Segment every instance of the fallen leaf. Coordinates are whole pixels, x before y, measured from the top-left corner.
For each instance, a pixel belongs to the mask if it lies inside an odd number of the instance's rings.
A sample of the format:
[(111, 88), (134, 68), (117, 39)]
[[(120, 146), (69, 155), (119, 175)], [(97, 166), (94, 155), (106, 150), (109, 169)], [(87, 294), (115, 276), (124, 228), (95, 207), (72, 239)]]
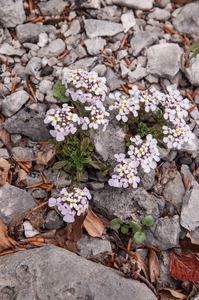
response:
[(187, 4), (193, 2), (193, 0), (171, 0), (171, 2), (178, 4)]
[(12, 247), (12, 244), (10, 243), (7, 231), (7, 229), (6, 225), (4, 225), (0, 217), (0, 252), (2, 252), (2, 251)]
[(37, 165), (38, 164), (40, 164), (47, 165), (47, 164), (52, 158), (56, 153), (56, 149), (55, 145), (51, 144), (46, 144), (45, 146), (41, 148), (41, 149), (38, 153)]
[(152, 283), (156, 281), (156, 277), (160, 276), (159, 275), (159, 261), (155, 251), (154, 252), (151, 248), (149, 254), (148, 258), (149, 272), (151, 284)]
[(183, 173), (181, 173), (182, 179), (185, 186), (186, 191), (188, 191), (192, 185), (191, 180), (190, 181), (189, 176)]
[(7, 179), (8, 173), (9, 170), (11, 165), (8, 161), (3, 158), (0, 158), (0, 186), (4, 185)]
[(169, 271), (170, 275), (176, 279), (188, 282), (194, 282), (199, 281), (199, 259), (194, 255), (186, 254), (188, 255), (180, 254), (179, 254), (171, 250), (170, 255), (170, 267)]
[(184, 239), (180, 240), (180, 243), (179, 241), (183, 254), (185, 254), (189, 251), (193, 253), (194, 254), (199, 254), (199, 243), (198, 243), (193, 239), (189, 233), (188, 231)]
[(19, 182), (27, 180), (26, 179), (26, 174), (27, 174), (25, 170), (21, 169), (18, 171), (18, 176), (17, 181)]
[(88, 213), (84, 221), (83, 225), (85, 229), (86, 229), (90, 236), (95, 237), (101, 237), (104, 230), (105, 229), (103, 224), (99, 218), (95, 215), (90, 206), (89, 207), (87, 211), (88, 211)]
[(0, 138), (5, 145), (9, 143), (10, 141), (10, 134), (7, 130), (3, 128), (2, 124), (2, 120), (0, 118)]
[(176, 298), (179, 299), (183, 299), (181, 298), (185, 297), (185, 295), (181, 293), (178, 293), (180, 292), (174, 290), (170, 288), (164, 288), (164, 289), (159, 291), (160, 294), (166, 292), (165, 294), (167, 294), (167, 297), (171, 295), (172, 296), (174, 296), (172, 298), (165, 298), (168, 299), (175, 299), (173, 298), (174, 297)]

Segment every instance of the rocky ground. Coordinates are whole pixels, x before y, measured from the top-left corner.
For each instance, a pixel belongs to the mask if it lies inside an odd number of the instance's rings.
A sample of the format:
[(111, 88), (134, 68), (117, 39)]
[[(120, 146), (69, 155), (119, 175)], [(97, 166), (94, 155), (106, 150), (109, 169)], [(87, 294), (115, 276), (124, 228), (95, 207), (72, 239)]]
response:
[[(197, 106), (199, 102), (199, 56), (190, 60), (190, 64), (184, 68), (180, 61), (181, 54), (186, 52), (191, 44), (199, 40), (199, 3), (195, 1), (143, 0), (108, 0), (72, 1), (56, 0), (42, 1), (2, 0), (0, 8), (0, 104), (1, 108), (0, 147), (0, 156), (11, 164), (7, 182), (0, 189), (0, 217), (7, 227), (16, 216), (37, 206), (35, 198), (39, 204), (47, 201), (50, 195), (56, 195), (57, 191), (71, 183), (65, 181), (66, 172), (52, 169), (53, 163), (38, 162), (38, 154), (50, 137), (48, 128), (43, 121), (47, 110), (59, 106), (61, 102), (53, 97), (53, 84), (62, 78), (65, 67), (73, 69), (80, 68), (89, 71), (94, 70), (101, 76), (105, 76), (109, 92), (120, 90), (126, 91), (133, 85), (148, 88), (152, 87), (165, 92), (167, 86), (171, 85), (175, 89), (179, 88), (182, 95), (192, 99), (195, 106), (186, 120), (196, 137), (192, 145), (184, 144), (181, 150), (167, 150), (164, 146), (160, 147), (162, 168), (159, 174), (153, 169), (148, 175), (140, 170), (141, 182), (138, 188), (116, 189), (108, 185), (109, 175), (104, 177), (98, 172), (85, 172), (82, 181), (82, 186), (87, 186), (92, 194), (91, 206), (93, 210), (109, 220), (115, 217), (122, 218), (127, 224), (132, 220), (139, 222), (146, 215), (152, 215), (155, 221), (153, 225), (146, 230), (146, 243), (162, 250), (158, 253), (161, 280), (167, 280), (175, 290), (180, 283), (169, 275), (169, 251), (179, 245), (179, 240), (184, 238), (187, 230), (199, 244), (199, 204), (197, 196), (199, 191), (198, 179), (199, 155), (199, 114)], [(78, 243), (80, 257), (58, 247), (48, 246), (5, 255), (0, 258), (0, 299), (36, 300), (49, 299), (122, 299), (148, 300), (157, 299), (151, 290), (144, 284), (138, 281), (125, 279), (120, 272), (85, 259), (92, 249), (94, 256), (105, 252), (112, 253), (113, 239), (107, 234), (102, 238), (95, 238), (91, 241), (85, 233)], [(116, 165), (114, 154), (125, 152), (124, 132), (115, 118), (115, 113), (111, 112), (110, 123), (105, 132), (91, 132), (91, 138), (95, 146), (95, 156), (106, 164)], [(63, 228), (62, 218), (53, 210), (49, 210), (46, 205), (41, 211), (45, 217), (38, 231)], [(148, 249), (142, 245), (137, 248), (137, 253), (147, 260)], [(20, 160), (18, 164), (15, 159), (33, 159), (27, 164)], [(45, 180), (50, 184), (55, 183), (48, 193)], [(106, 106), (110, 106), (111, 100), (106, 96)], [(26, 188), (36, 183), (37, 188)]]

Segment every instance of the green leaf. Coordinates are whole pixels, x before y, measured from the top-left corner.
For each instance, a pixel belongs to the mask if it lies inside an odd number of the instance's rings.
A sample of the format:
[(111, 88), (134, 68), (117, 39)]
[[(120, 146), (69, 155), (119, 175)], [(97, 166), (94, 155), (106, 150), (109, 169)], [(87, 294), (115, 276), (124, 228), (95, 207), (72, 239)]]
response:
[(59, 89), (62, 94), (65, 95), (66, 91), (66, 87), (62, 85), (62, 87), (61, 85)]
[(95, 146), (91, 143), (89, 143), (89, 145), (87, 149), (90, 151), (93, 151), (94, 147)]
[(58, 82), (54, 84), (53, 89), (57, 89), (61, 86), (61, 82), (58, 81)]
[(90, 139), (87, 137), (86, 138), (82, 140), (80, 147), (81, 151), (83, 152), (88, 148)]
[(69, 102), (70, 101), (70, 97), (69, 96), (61, 95), (60, 100), (64, 103)]
[(134, 236), (135, 243), (138, 244), (142, 243), (145, 239), (145, 234), (142, 232), (136, 232)]
[(121, 226), (121, 231), (124, 235), (125, 234), (129, 231), (129, 226), (128, 225), (125, 225)]
[(101, 170), (104, 166), (104, 164), (100, 162), (96, 161), (88, 161), (88, 165), (89, 164), (96, 169), (97, 169)]
[(134, 233), (139, 232), (140, 232), (141, 228), (141, 226), (136, 222), (132, 222), (134, 221), (130, 222), (130, 224), (129, 224), (132, 229), (132, 230)]
[(53, 92), (53, 96), (58, 99), (62, 98), (61, 97), (61, 95), (60, 91), (56, 90)]
[(110, 221), (110, 222), (112, 229), (116, 230), (120, 228), (121, 224), (123, 224), (123, 220), (119, 218), (116, 218)]
[(199, 53), (199, 49), (195, 50), (195, 51), (192, 55), (190, 59), (194, 58), (193, 57), (197, 58), (196, 57)]
[(142, 219), (142, 224), (147, 226), (151, 226), (153, 224), (154, 220), (154, 218), (150, 215), (146, 216)]
[(195, 49), (198, 48), (199, 48), (199, 39), (198, 41), (191, 45), (187, 52), (186, 53), (186, 57), (185, 55), (186, 59), (187, 59), (190, 52)]
[(80, 170), (77, 170), (77, 174), (76, 172), (77, 177), (77, 181), (80, 181), (83, 175), (84, 171)]
[(54, 167), (52, 168), (56, 170), (61, 168), (67, 164), (67, 161), (58, 161), (60, 162), (56, 162), (53, 166)]

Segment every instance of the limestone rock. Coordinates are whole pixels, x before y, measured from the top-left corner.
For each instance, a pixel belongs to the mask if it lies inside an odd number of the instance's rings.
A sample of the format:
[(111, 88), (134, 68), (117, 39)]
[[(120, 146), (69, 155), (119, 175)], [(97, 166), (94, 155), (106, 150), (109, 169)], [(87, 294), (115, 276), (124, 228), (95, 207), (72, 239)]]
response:
[(1, 24), (5, 27), (14, 27), (17, 25), (24, 23), (26, 19), (26, 16), (23, 7), (23, 1), (21, 0), (1, 0), (0, 7), (0, 24)]
[(123, 32), (124, 29), (122, 24), (115, 23), (110, 21), (100, 20), (90, 19), (86, 19), (84, 20), (86, 35), (90, 38), (101, 36), (113, 36), (121, 32)]
[(105, 39), (104, 39), (100, 37), (94, 37), (96, 38), (88, 39), (85, 41), (85, 45), (87, 50), (90, 55), (96, 55), (100, 54), (100, 50), (103, 50), (105, 45), (106, 45), (106, 43)]
[(24, 190), (16, 187), (12, 185), (10, 185), (6, 182), (1, 188), (0, 186), (0, 217), (5, 225), (9, 225), (10, 222), (17, 216), (21, 213), (27, 211), (36, 206), (33, 197)]
[(130, 42), (132, 50), (133, 50), (133, 54), (134, 56), (138, 56), (141, 51), (146, 48), (147, 48), (155, 43), (158, 39), (157, 35), (151, 32), (141, 31), (137, 31), (139, 32), (135, 32), (133, 37), (132, 38)]
[(43, 58), (45, 56), (46, 58), (57, 57), (62, 54), (65, 50), (65, 44), (62, 39), (58, 38), (58, 39), (51, 41), (47, 46), (40, 49), (37, 54), (39, 56), (37, 57)]
[(169, 79), (175, 76), (179, 70), (180, 66), (180, 59), (182, 52), (180, 48), (177, 44), (163, 43), (165, 44), (161, 44), (152, 46), (148, 49), (147, 56), (148, 56), (147, 71), (151, 74), (155, 76), (164, 77)]
[(190, 61), (190, 63), (189, 67), (185, 69), (185, 74), (188, 79), (192, 85), (199, 86), (199, 55), (197, 55), (196, 58), (192, 58)]
[(198, 22), (199, 8), (198, 3), (191, 3), (184, 5), (177, 13), (177, 15), (175, 19), (173, 21), (174, 28), (181, 33), (184, 33), (191, 34), (195, 32), (199, 31), (199, 20)]
[(5, 255), (0, 257), (1, 267), (2, 271), (0, 276), (1, 284), (0, 299), (8, 299), (7, 295), (23, 300), (32, 299), (39, 299), (43, 300), (48, 298), (57, 299), (69, 299), (73, 300), (78, 299), (113, 300), (129, 300), (129, 294), (133, 299), (146, 300), (156, 300), (157, 298), (149, 288), (143, 283), (141, 283), (137, 280), (131, 280), (127, 279), (119, 272), (87, 260), (59, 247), (49, 246), (22, 251), (12, 254)]
[(15, 113), (28, 101), (29, 97), (27, 93), (28, 92), (23, 91), (19, 91), (17, 92), (12, 94), (6, 97), (2, 102), (2, 112), (5, 117), (9, 117), (13, 115)]
[(44, 15), (60, 15), (63, 11), (65, 7), (69, 5), (69, 3), (68, 1), (60, 0), (50, 0), (46, 2), (39, 2), (38, 5), (40, 10), (43, 16)]
[(130, 8), (144, 10), (150, 10), (153, 6), (153, 0), (141, 0), (143, 1), (137, 0), (113, 0), (113, 2), (114, 4), (124, 6)]

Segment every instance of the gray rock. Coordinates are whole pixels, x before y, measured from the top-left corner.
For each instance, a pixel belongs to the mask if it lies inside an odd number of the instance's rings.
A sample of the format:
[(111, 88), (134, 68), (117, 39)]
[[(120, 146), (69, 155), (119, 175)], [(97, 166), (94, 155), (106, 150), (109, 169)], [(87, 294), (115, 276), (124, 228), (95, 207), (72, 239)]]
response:
[(114, 71), (110, 68), (108, 67), (105, 75), (106, 79), (106, 85), (109, 87), (110, 91), (113, 91), (120, 87), (120, 83), (117, 76)]
[(197, 136), (196, 136), (191, 145), (187, 144), (189, 143), (187, 142), (183, 144), (182, 145), (181, 149), (179, 150), (182, 152), (186, 152), (191, 153), (193, 157), (195, 157), (199, 155), (199, 140)]
[(111, 300), (120, 300), (118, 299), (129, 300), (129, 294), (132, 299), (146, 300), (156, 300), (157, 298), (147, 286), (137, 280), (131, 280), (127, 279), (119, 272), (87, 260), (59, 247), (49, 246), (36, 249), (21, 251), (13, 254), (9, 254), (0, 258), (2, 272), (0, 277), (1, 287), (0, 298), (5, 300), (8, 294), (21, 300), (36, 299), (46, 300), (51, 298), (54, 300), (80, 299)]
[(105, 188), (104, 187), (104, 183), (102, 182), (90, 182), (88, 185), (89, 189), (97, 191), (95, 190), (98, 190)]
[(53, 95), (54, 91), (52, 90), (47, 90), (47, 93), (45, 99), (50, 103), (60, 103), (60, 100), (55, 98)]
[(40, 49), (37, 54), (39, 56), (37, 57), (43, 58), (45, 56), (46, 58), (57, 57), (65, 51), (65, 44), (62, 39), (58, 38), (58, 39), (51, 41), (47, 46)]
[(48, 230), (57, 229), (62, 228), (60, 227), (66, 226), (66, 224), (63, 220), (63, 216), (62, 218), (55, 210), (50, 210), (52, 211), (49, 211), (46, 217), (44, 225)]
[(147, 48), (155, 43), (158, 39), (157, 35), (154, 34), (154, 33), (142, 31), (138, 31), (140, 32), (135, 32), (133, 37), (132, 38), (130, 42), (132, 50), (133, 50), (133, 54), (134, 56), (138, 56), (141, 51), (146, 48)]
[(27, 93), (27, 92), (23, 91), (19, 91), (8, 96), (2, 101), (2, 112), (5, 117), (9, 117), (13, 115), (15, 113), (28, 101), (29, 97)]
[(128, 75), (128, 79), (130, 83), (134, 83), (134, 82), (138, 81), (144, 77), (148, 74), (146, 68), (144, 68), (138, 65), (135, 71), (129, 73)]
[(90, 38), (101, 36), (113, 36), (121, 32), (123, 32), (124, 29), (122, 24), (115, 23), (110, 21), (100, 20), (90, 19), (86, 19), (84, 20), (86, 35)]
[(13, 147), (12, 150), (13, 153), (15, 158), (34, 158), (35, 156), (33, 152), (33, 149), (28, 147), (24, 147), (18, 146), (20, 147)]
[(197, 182), (195, 182), (197, 181), (193, 182), (193, 186), (191, 190), (187, 191), (185, 195), (183, 200), (183, 204), (181, 214), (181, 221), (180, 219), (181, 226), (182, 226), (190, 231), (194, 230), (195, 228), (199, 226), (199, 217), (198, 213), (199, 205), (198, 198), (199, 186)]
[(127, 76), (131, 71), (122, 63), (120, 63), (121, 77), (123, 78), (127, 77)]
[(164, 280), (170, 283), (170, 287), (176, 290), (179, 283), (177, 279), (176, 281), (169, 273), (170, 263), (170, 255), (169, 251), (162, 251), (158, 252), (159, 263), (160, 279), (163, 280)]
[(198, 70), (199, 66), (199, 55), (196, 56), (198, 57), (191, 59), (189, 67), (185, 69), (185, 76), (187, 77), (191, 84), (196, 85), (194, 86), (199, 86), (199, 68)]
[(155, 171), (154, 169), (150, 169), (152, 170), (148, 173), (145, 173), (142, 167), (140, 167), (139, 170), (138, 176), (139, 176), (141, 180), (139, 186), (143, 187), (145, 190), (149, 190), (153, 187), (155, 180)]
[(61, 189), (65, 187), (70, 185), (71, 181), (69, 180), (65, 180), (65, 179), (68, 175), (69, 174), (62, 170), (55, 170), (51, 168), (47, 169), (45, 169), (44, 172), (43, 172), (46, 178), (49, 183), (54, 183), (57, 189)]
[[(156, 26), (146, 25), (145, 27), (145, 31), (147, 32), (151, 32), (157, 36), (162, 39), (163, 38), (165, 33), (163, 29), (160, 27)], [(164, 40), (163, 42), (165, 43)]]
[(39, 34), (44, 32), (49, 33), (56, 33), (56, 30), (55, 26), (51, 25), (45, 25), (30, 23), (25, 23), (27, 24), (18, 25), (16, 28), (16, 34), (18, 39), (20, 43), (30, 42), (31, 43), (37, 43), (39, 40)]
[(31, 208), (37, 206), (34, 204), (36, 204), (34, 200), (31, 195), (30, 195), (24, 190), (18, 188), (12, 185), (10, 185), (6, 182), (1, 188), (0, 186), (0, 216), (4, 224), (7, 225), (17, 216), (21, 213), (30, 210)]
[(166, 156), (164, 157), (163, 158), (164, 161), (167, 161), (172, 162), (175, 158), (177, 154), (177, 151), (175, 150), (170, 150)]
[(94, 37), (96, 38), (88, 39), (85, 41), (85, 45), (87, 50), (90, 55), (95, 55), (100, 54), (100, 50), (103, 50), (105, 45), (106, 45), (106, 43), (105, 39), (104, 39), (100, 37)]
[(99, 9), (101, 10), (89, 10), (90, 15), (94, 18), (102, 20), (106, 20), (110, 21), (120, 17), (121, 15), (121, 14), (120, 10), (118, 10), (116, 5), (111, 5), (109, 6), (104, 6), (106, 7)]
[(111, 219), (115, 217), (121, 218), (125, 223), (129, 223), (131, 221), (141, 222), (141, 219), (147, 215), (152, 215), (155, 220), (161, 216), (164, 208), (165, 201), (163, 197), (159, 198), (149, 194), (142, 188), (135, 189), (131, 188), (114, 188), (109, 186), (105, 186), (103, 190), (96, 191), (92, 191), (92, 199), (91, 203), (95, 209), (108, 218)]
[[(120, 153), (124, 153), (125, 151), (125, 144), (124, 137), (125, 139), (125, 134), (121, 127), (120, 126), (118, 121), (114, 119), (115, 120), (111, 121), (104, 132), (102, 132), (101, 128), (97, 130), (91, 130), (89, 131), (89, 135), (95, 147), (95, 152), (99, 160), (103, 162), (104, 163), (108, 164), (110, 163), (115, 165), (116, 164), (116, 160), (114, 156), (115, 154)], [(115, 138), (117, 135), (117, 139)]]
[(179, 242), (179, 237), (181, 230), (179, 222), (179, 216), (177, 215), (172, 216), (174, 217), (166, 217), (157, 219), (153, 225), (147, 228), (149, 229), (142, 231), (145, 232), (146, 236), (145, 243), (149, 243), (155, 247), (160, 248), (162, 248), (162, 250), (166, 250), (177, 246)]
[(39, 50), (39, 46), (35, 44), (31, 43), (26, 42), (28, 43), (23, 43), (23, 47), (36, 52)]
[(78, 34), (80, 32), (80, 28), (81, 29), (79, 20), (76, 19), (72, 24), (71, 26), (64, 34), (65, 37), (69, 37), (69, 36), (73, 35), (73, 36)]
[(5, 44), (1, 45), (0, 50), (0, 54), (4, 54), (10, 56), (23, 56), (23, 54), (27, 51), (24, 49), (12, 47), (10, 44), (7, 43), (3, 43)]
[(155, 7), (154, 11), (153, 12), (148, 14), (147, 19), (152, 19), (164, 22), (165, 21), (169, 19), (170, 17), (170, 12), (168, 10), (164, 9), (162, 9)]
[(137, 9), (144, 10), (150, 10), (153, 6), (153, 0), (141, 0), (143, 1), (135, 0), (113, 0), (113, 3), (117, 5), (125, 6), (125, 7)]
[(22, 136), (18, 134), (11, 134), (11, 142), (16, 145), (17, 144), (19, 144), (21, 142)]
[(1, 149), (0, 150), (0, 157), (6, 159), (10, 158), (9, 157), (9, 154), (7, 150), (8, 149), (3, 148)]
[(93, 69), (96, 64), (96, 62), (98, 58), (96, 56), (94, 57), (90, 57), (81, 59), (70, 65), (69, 68), (73, 70), (78, 69), (76, 68), (83, 69), (89, 72), (89, 70), (90, 72), (92, 68)]
[(75, 51), (76, 50), (73, 50), (71, 51), (64, 57), (63, 62), (65, 66), (66, 66), (70, 65), (74, 63), (78, 57)]
[(83, 233), (82, 237), (77, 243), (77, 245), (80, 250), (78, 253), (79, 255), (85, 258), (87, 258), (87, 257), (91, 250), (92, 252), (92, 254), (95, 255), (105, 252), (112, 252), (112, 250), (110, 242), (107, 240), (103, 240), (100, 238), (98, 238), (96, 237), (91, 240), (89, 235)]
[(106, 73), (106, 66), (103, 64), (99, 64), (95, 66), (92, 71), (95, 71), (97, 73), (99, 73), (97, 74), (101, 77), (105, 75), (104, 74)]
[[(182, 180), (181, 176), (179, 172), (177, 172), (177, 174), (174, 180), (168, 182), (165, 186), (163, 191), (163, 195), (165, 196), (167, 200), (172, 200), (177, 206), (179, 210), (180, 211), (181, 211), (183, 200), (183, 198), (185, 194), (185, 189), (184, 184)], [(174, 213), (175, 209), (175, 207), (171, 204), (169, 202), (169, 210), (170, 214)]]
[(75, 51), (75, 55), (76, 54), (78, 59), (80, 59), (86, 56), (87, 54), (87, 52), (84, 47), (79, 44), (74, 51)]
[(5, 27), (15, 27), (16, 25), (24, 23), (26, 19), (26, 16), (23, 7), (23, 1), (21, 0), (14, 0), (16, 1), (10, 0), (1, 0), (0, 11), (0, 24), (1, 24)]
[(190, 231), (190, 234), (196, 241), (197, 242), (199, 243), (199, 227), (197, 227), (197, 229), (196, 227), (194, 231)]
[(124, 32), (127, 32), (130, 28), (135, 26), (136, 24), (136, 22), (133, 11), (131, 10), (127, 11), (124, 15), (123, 13), (121, 17), (121, 21), (122, 23), (124, 28)]
[(181, 167), (181, 174), (184, 174), (188, 176), (190, 180), (192, 185), (193, 185), (193, 183), (195, 180), (194, 176), (192, 174), (188, 165), (182, 164)]
[[(199, 111), (197, 107), (195, 107), (193, 111), (190, 113), (191, 117), (195, 120), (199, 120)], [(193, 107), (193, 106), (194, 105), (190, 106)]]
[(39, 87), (39, 91), (44, 94), (46, 94), (48, 90), (51, 90), (54, 84), (54, 83), (49, 80), (45, 80), (45, 79), (41, 81), (40, 80)]
[(175, 19), (173, 21), (174, 28), (181, 33), (184, 33), (191, 34), (195, 32), (199, 31), (199, 21), (198, 23), (199, 8), (198, 3), (191, 3), (184, 5), (177, 13), (177, 15)]
[(2, 124), (3, 126), (8, 132), (18, 134), (24, 135), (28, 137), (33, 141), (47, 141), (51, 136), (47, 127), (44, 123), (45, 114), (48, 109), (46, 105), (41, 103), (34, 103), (29, 106), (25, 108), (20, 110), (20, 111), (11, 117), (6, 119)]
[(120, 50), (119, 52), (118, 50), (117, 56), (117, 60), (121, 60), (128, 55), (128, 52), (125, 50)]
[(40, 10), (43, 16), (44, 15), (60, 15), (63, 11), (65, 7), (69, 5), (69, 3), (68, 1), (58, 0), (50, 0), (46, 2), (39, 2), (38, 5)]
[[(26, 174), (26, 180), (25, 182), (27, 187), (33, 184), (43, 181), (42, 177), (41, 176), (38, 172), (31, 172)], [(38, 188), (27, 188), (27, 192), (30, 194), (32, 193), (33, 196), (37, 199), (45, 198), (47, 195), (47, 193), (42, 188), (36, 187)], [(18, 157), (22, 157), (24, 156), (20, 156)]]
[(150, 74), (161, 77), (165, 77), (169, 79), (175, 76), (179, 70), (180, 66), (180, 59), (182, 52), (181, 48), (176, 44), (172, 44), (164, 43), (166, 44), (161, 44), (152, 46), (148, 49), (147, 54), (148, 59), (147, 70)]
[(70, 0), (71, 6), (70, 8), (72, 9), (87, 8), (100, 9), (100, 0), (91, 0), (89, 1), (85, 0), (81, 1), (77, 0)]

